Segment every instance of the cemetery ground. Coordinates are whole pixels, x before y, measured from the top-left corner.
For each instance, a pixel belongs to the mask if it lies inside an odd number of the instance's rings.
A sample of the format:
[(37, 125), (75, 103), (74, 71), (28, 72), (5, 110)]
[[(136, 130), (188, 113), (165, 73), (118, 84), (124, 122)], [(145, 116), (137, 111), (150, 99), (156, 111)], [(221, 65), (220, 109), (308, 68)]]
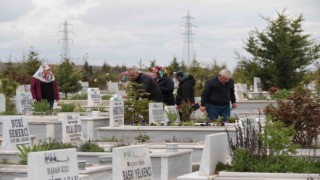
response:
[[(108, 101), (102, 101), (99, 92), (92, 90), (93, 96), (86, 101), (75, 101), (61, 102), (59, 109), (53, 111), (46, 109), (46, 105), (39, 103), (39, 107), (34, 108), (38, 113), (28, 115), (25, 109), (26, 115), (1, 116), (0, 121), (2, 140), (0, 175), (1, 179), (31, 179), (36, 180), (65, 178), (76, 179), (222, 179), (320, 179), (320, 160), (319, 143), (317, 139), (319, 135), (319, 125), (318, 121), (319, 106), (309, 99), (309, 92), (305, 91), (296, 92), (289, 98), (284, 101), (256, 100), (247, 100), (239, 101), (239, 108), (232, 113), (237, 117), (236, 122), (226, 123), (222, 127), (217, 124), (196, 123), (195, 119), (201, 120), (200, 111), (192, 113), (193, 119), (185, 123), (178, 123), (177, 117), (170, 107), (164, 107), (156, 103), (147, 103), (149, 109), (146, 113), (149, 118), (144, 124), (140, 116), (134, 116), (129, 120), (125, 118), (124, 99), (115, 96)], [(293, 122), (279, 120), (289, 118)], [(304, 119), (303, 123), (294, 119)], [(286, 127), (286, 123), (295, 125)], [(139, 120), (132, 123), (132, 119)], [(290, 98), (297, 100), (293, 102)], [(301, 108), (303, 106), (311, 109)]]

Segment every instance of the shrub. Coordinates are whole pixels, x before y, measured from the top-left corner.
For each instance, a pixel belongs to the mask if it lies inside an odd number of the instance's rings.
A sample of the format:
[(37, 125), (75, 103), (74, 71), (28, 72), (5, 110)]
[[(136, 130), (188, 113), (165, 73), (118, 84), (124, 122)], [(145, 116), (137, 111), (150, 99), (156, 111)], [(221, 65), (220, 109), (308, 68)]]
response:
[(20, 162), (18, 163), (25, 165), (27, 165), (27, 161), (28, 153), (33, 152), (43, 151), (59, 149), (74, 148), (75, 146), (70, 143), (66, 143), (58, 142), (54, 139), (49, 138), (48, 141), (49, 142), (41, 142), (38, 144), (31, 147), (24, 145), (17, 145), (17, 149), (19, 150), (19, 153), (16, 155), (21, 158)]
[(139, 135), (134, 138), (134, 139), (139, 141), (140, 142), (145, 142), (150, 140), (150, 137), (148, 135), (144, 134), (139, 134)]
[(72, 103), (65, 103), (61, 104), (61, 112), (75, 112), (75, 110), (77, 106), (76, 104)]
[(51, 111), (50, 105), (49, 104), (47, 100), (41, 100), (43, 101), (35, 102), (33, 106), (35, 112), (46, 112)]
[(105, 151), (104, 148), (101, 147), (97, 144), (93, 142), (92, 143), (89, 139), (89, 141), (83, 143), (79, 145), (78, 150), (81, 152), (103, 152)]
[(270, 117), (272, 121), (278, 121), (283, 122), (286, 127), (293, 126), (297, 133), (294, 135), (293, 140), (294, 143), (297, 143), (304, 147), (311, 147), (313, 142), (317, 141), (317, 137), (320, 132), (320, 123), (319, 119), (320, 109), (320, 104), (312, 95), (310, 90), (299, 87), (293, 91), (286, 100), (277, 99), (278, 106), (276, 107), (272, 105), (268, 105), (265, 109), (266, 115)]
[(80, 93), (78, 93), (73, 95), (70, 99), (73, 100), (87, 100), (88, 94), (84, 92)]

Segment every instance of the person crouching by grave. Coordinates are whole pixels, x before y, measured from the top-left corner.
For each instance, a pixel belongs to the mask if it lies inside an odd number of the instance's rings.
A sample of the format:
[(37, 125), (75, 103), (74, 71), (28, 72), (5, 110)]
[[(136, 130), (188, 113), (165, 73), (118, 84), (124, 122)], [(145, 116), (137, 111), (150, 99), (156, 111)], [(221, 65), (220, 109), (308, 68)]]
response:
[(207, 115), (210, 120), (211, 121), (215, 121), (220, 115), (223, 119), (221, 120), (225, 123), (230, 116), (230, 100), (233, 108), (237, 108), (236, 100), (235, 96), (234, 83), (231, 72), (227, 69), (224, 69), (220, 71), (218, 75), (210, 79), (205, 82), (205, 86), (202, 92), (201, 97), (201, 105), (200, 109), (202, 112), (206, 111), (208, 115)]
[(182, 103), (183, 102), (188, 103), (191, 107), (195, 102), (195, 96), (194, 98), (195, 91), (194, 86), (195, 88), (196, 81), (193, 76), (194, 75), (189, 75), (186, 73), (181, 71), (177, 71), (179, 72), (174, 73), (174, 77), (179, 83), (177, 91), (176, 100), (176, 104), (178, 108), (179, 109)]
[(155, 66), (157, 67), (152, 68), (154, 74), (156, 74), (156, 76), (155, 80), (157, 83), (163, 95), (163, 103), (164, 103), (169, 106), (170, 105), (175, 105), (175, 101), (173, 93), (174, 89), (174, 84), (173, 80), (169, 77), (168, 76), (165, 69), (164, 68), (160, 66)]
[(47, 63), (43, 63), (39, 68), (35, 74), (33, 75), (31, 83), (31, 90), (32, 96), (34, 103), (43, 100), (47, 100), (50, 106), (50, 108), (53, 108), (54, 102), (54, 100), (56, 100), (57, 104), (60, 99), (58, 85), (53, 74), (51, 70), (51, 68)]
[[(153, 78), (145, 74), (138, 71), (137, 67), (133, 66), (128, 69), (128, 75), (131, 81), (137, 83), (137, 84), (141, 84), (143, 89), (149, 94), (146, 98), (149, 100), (156, 102), (162, 102), (163, 98), (163, 95), (159, 87)], [(140, 97), (143, 98), (145, 97)]]

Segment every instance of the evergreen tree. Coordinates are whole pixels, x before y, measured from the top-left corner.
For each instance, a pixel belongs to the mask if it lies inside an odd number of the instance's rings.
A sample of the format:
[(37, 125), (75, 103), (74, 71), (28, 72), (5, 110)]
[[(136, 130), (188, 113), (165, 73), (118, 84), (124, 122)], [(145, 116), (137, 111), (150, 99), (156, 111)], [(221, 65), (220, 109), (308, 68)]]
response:
[(250, 32), (249, 37), (246, 41), (244, 49), (252, 55), (252, 58), (248, 58), (240, 55), (238, 55), (239, 63), (239, 68), (247, 73), (244, 74), (249, 77), (247, 78), (253, 79), (253, 77), (260, 77), (265, 88), (267, 89), (273, 86), (285, 89), (290, 89), (301, 83), (307, 70), (307, 66), (313, 63), (320, 55), (320, 45), (315, 43), (311, 38), (310, 40), (311, 35), (304, 33), (301, 25), (304, 19), (302, 15), (296, 18), (289, 18), (284, 11), (281, 13), (277, 12), (277, 19), (268, 18), (264, 18), (267, 23), (267, 27), (261, 31), (257, 30)]
[(170, 64), (166, 67), (167, 72), (170, 77), (173, 77), (173, 73), (174, 73), (180, 70), (180, 66), (179, 62), (178, 62), (176, 57), (174, 57)]
[(66, 59), (58, 66), (57, 70), (58, 71), (54, 73), (55, 75), (55, 77), (58, 83), (59, 89), (61, 92), (65, 93), (65, 97), (67, 98), (68, 93), (73, 93), (78, 92), (82, 88), (80, 82), (79, 84), (80, 77), (80, 73), (76, 71), (74, 63), (70, 62), (70, 60)]
[(39, 53), (33, 50), (35, 49), (31, 48), (30, 49), (27, 55), (27, 60), (24, 64), (26, 74), (31, 77), (32, 77), (37, 70), (38, 70), (42, 63), (42, 61), (39, 57)]
[(92, 71), (92, 67), (88, 65), (90, 64), (88, 62), (86, 59), (85, 62), (82, 68), (82, 75), (81, 80), (84, 81), (90, 81), (88, 80), (92, 79), (93, 72)]

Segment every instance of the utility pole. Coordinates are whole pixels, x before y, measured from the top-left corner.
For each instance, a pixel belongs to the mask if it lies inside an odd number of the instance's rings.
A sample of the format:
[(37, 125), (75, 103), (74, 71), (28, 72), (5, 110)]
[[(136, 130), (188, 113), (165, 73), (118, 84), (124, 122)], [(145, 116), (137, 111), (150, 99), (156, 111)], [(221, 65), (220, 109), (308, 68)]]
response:
[(183, 54), (183, 58), (186, 54), (187, 58), (187, 66), (190, 66), (190, 62), (191, 52), (192, 50), (194, 54), (195, 54), (193, 46), (193, 40), (192, 36), (195, 35), (192, 31), (192, 27), (196, 27), (193, 23), (192, 25), (192, 20), (195, 19), (191, 16), (190, 15), (189, 11), (187, 11), (187, 15), (181, 18), (185, 19), (185, 23), (183, 25), (185, 28), (184, 33), (182, 33), (184, 36)]
[(57, 32), (59, 33), (63, 33), (63, 35), (62, 39), (59, 39), (59, 42), (62, 41), (62, 50), (60, 55), (61, 57), (61, 62), (67, 59), (70, 60), (71, 60), (70, 50), (69, 45), (69, 41), (71, 41), (73, 40), (69, 38), (69, 33), (75, 34), (73, 33), (75, 32), (69, 31), (68, 26), (73, 26), (66, 21), (68, 20), (65, 20), (65, 22), (59, 25), (59, 29), (62, 24), (63, 26), (63, 30)]

